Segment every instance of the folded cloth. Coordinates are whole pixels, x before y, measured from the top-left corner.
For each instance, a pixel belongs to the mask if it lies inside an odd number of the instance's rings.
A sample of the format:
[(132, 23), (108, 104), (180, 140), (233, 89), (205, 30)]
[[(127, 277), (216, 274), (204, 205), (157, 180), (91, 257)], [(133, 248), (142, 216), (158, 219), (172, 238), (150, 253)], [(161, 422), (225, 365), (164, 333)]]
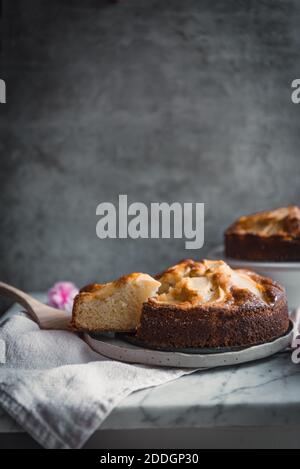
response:
[(64, 331), (50, 331), (40, 330), (37, 324), (27, 317), (24, 312), (7, 318), (0, 326), (0, 405), (37, 441), (46, 448), (81, 448), (109, 414), (126, 396), (137, 390), (162, 384), (175, 379), (185, 374), (191, 373), (191, 370), (164, 368), (127, 364), (107, 359), (95, 352), (75, 333)]

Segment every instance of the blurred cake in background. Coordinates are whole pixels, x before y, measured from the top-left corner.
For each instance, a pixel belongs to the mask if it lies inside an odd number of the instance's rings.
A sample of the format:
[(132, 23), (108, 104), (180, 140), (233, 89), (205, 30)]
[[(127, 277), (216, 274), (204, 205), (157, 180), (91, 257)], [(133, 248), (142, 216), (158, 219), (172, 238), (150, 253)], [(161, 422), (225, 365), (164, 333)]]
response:
[(265, 211), (241, 217), (230, 226), (225, 232), (225, 252), (226, 256), (231, 258), (255, 261), (300, 261), (300, 209), (296, 206), (291, 206), (280, 208), (270, 211)]

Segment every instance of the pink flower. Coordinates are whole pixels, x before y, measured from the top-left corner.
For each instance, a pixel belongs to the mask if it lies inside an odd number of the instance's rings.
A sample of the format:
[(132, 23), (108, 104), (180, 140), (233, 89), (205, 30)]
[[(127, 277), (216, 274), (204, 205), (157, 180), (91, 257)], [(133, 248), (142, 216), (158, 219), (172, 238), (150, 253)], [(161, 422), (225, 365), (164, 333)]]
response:
[(72, 282), (62, 281), (54, 284), (54, 285), (48, 292), (47, 297), (47, 301), (48, 305), (70, 312), (72, 311), (74, 297), (76, 296), (79, 291), (77, 287)]

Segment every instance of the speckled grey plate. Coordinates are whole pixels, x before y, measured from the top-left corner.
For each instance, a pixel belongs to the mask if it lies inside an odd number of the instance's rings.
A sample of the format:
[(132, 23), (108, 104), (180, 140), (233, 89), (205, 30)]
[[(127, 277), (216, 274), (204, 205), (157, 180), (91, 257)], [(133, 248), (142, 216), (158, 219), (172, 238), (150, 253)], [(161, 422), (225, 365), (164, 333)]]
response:
[(104, 356), (116, 360), (131, 363), (136, 363), (148, 365), (164, 366), (184, 368), (210, 368), (244, 363), (261, 359), (268, 357), (285, 349), (291, 344), (293, 333), (293, 323), (290, 321), (290, 326), (286, 334), (279, 338), (271, 342), (236, 350), (227, 348), (223, 349), (184, 349), (184, 351), (177, 351), (155, 350), (139, 346), (127, 341), (124, 341), (120, 336), (95, 334), (91, 335), (87, 334), (84, 335), (85, 340), (90, 346), (94, 350)]

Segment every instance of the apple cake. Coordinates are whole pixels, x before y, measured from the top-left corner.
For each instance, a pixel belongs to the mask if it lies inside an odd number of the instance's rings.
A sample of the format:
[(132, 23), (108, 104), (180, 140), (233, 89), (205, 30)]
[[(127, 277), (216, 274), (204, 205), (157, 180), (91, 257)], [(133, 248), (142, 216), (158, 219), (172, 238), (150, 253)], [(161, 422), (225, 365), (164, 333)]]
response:
[(284, 334), (289, 326), (287, 300), (284, 288), (271, 279), (260, 276), (251, 271), (241, 269), (233, 270), (224, 261), (212, 261), (206, 260), (199, 262), (191, 260), (185, 260), (155, 277), (161, 284), (157, 294), (143, 303), (141, 316), (136, 335), (137, 339), (150, 347), (171, 348), (182, 348), (195, 347), (208, 348), (232, 346), (249, 346), (270, 341)]
[(225, 235), (225, 252), (226, 256), (237, 259), (260, 261), (300, 261), (300, 208), (296, 206), (290, 206), (288, 207), (280, 208), (270, 211), (261, 212), (246, 216), (241, 217), (226, 230)]
[(156, 280), (147, 274), (139, 273), (132, 273), (113, 282), (102, 284), (91, 284), (81, 290), (74, 300), (72, 316), (72, 324), (75, 330), (94, 332), (104, 332), (131, 331), (135, 330), (139, 321), (143, 303), (150, 297), (156, 294), (160, 283)]

